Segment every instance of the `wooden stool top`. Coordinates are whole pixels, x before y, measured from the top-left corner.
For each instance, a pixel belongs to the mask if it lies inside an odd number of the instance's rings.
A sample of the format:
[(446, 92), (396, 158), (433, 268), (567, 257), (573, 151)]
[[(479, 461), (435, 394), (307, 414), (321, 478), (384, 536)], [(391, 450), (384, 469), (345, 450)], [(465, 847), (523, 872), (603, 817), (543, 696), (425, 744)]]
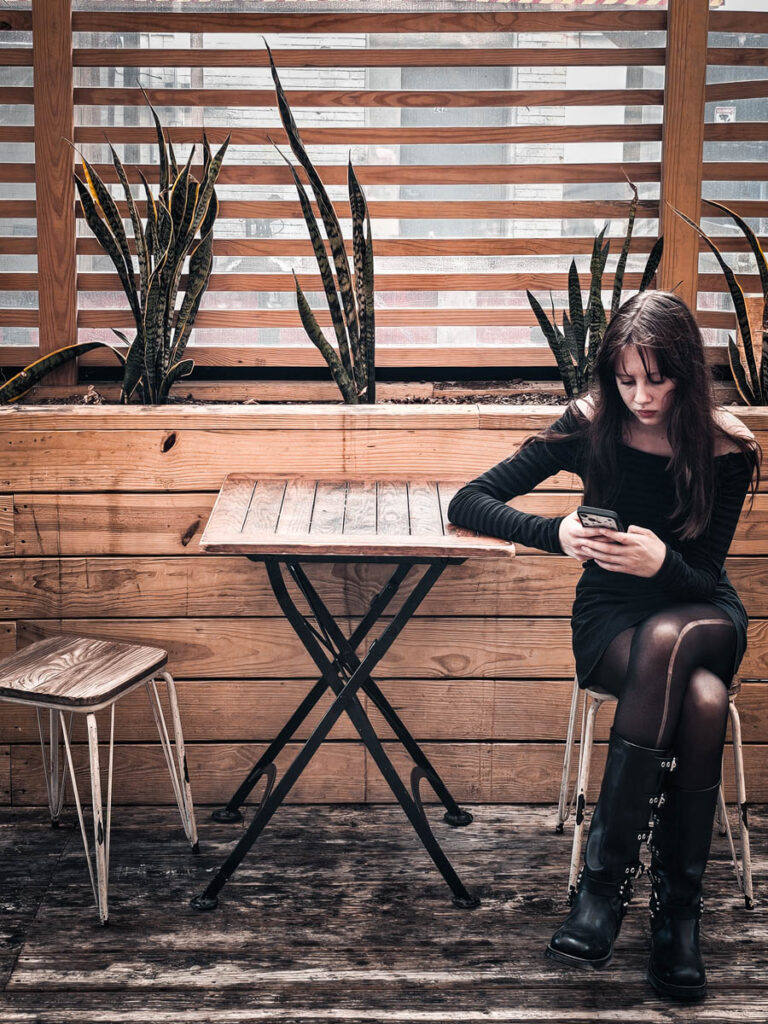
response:
[(167, 652), (159, 648), (114, 641), (63, 635), (41, 639), (0, 661), (0, 699), (10, 699), (16, 702), (65, 706), (73, 709), (109, 703), (121, 693), (163, 667), (167, 661)]

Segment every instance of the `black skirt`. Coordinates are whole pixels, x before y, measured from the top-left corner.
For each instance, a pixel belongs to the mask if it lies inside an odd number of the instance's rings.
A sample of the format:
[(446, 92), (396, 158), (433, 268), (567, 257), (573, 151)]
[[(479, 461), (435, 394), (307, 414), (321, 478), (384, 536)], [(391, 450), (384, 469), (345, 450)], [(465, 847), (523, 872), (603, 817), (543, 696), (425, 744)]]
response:
[[(588, 562), (577, 586), (572, 611), (573, 648), (579, 685), (583, 688), (590, 684), (590, 675), (613, 639), (624, 630), (637, 625), (650, 616), (666, 608), (678, 607), (687, 602), (673, 601), (650, 579), (602, 570), (592, 562)], [(736, 630), (736, 648), (732, 676), (737, 673), (746, 649), (748, 616), (738, 595), (724, 569), (714, 591), (705, 601), (725, 612), (732, 620)]]

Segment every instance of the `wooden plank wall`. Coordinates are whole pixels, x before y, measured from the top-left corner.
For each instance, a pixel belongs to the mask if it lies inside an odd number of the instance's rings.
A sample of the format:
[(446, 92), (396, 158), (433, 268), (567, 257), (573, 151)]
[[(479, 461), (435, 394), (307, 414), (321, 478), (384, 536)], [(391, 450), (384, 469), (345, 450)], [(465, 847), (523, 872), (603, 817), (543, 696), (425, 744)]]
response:
[[(427, 471), (442, 479), (468, 480), (512, 452), (521, 439), (559, 415), (553, 407), (218, 407), (131, 409), (112, 407), (0, 410), (0, 436), (5, 457), (0, 468), (0, 648), (10, 650), (52, 629), (151, 642), (169, 649), (171, 671), (177, 676), (196, 800), (220, 803), (311, 685), (313, 667), (279, 612), (262, 567), (240, 557), (203, 555), (197, 545), (220, 482), (229, 471), (285, 471), (299, 475), (395, 477)], [(382, 663), (377, 679), (462, 800), (548, 803), (556, 798), (571, 688), (570, 610), (580, 566), (575, 560), (520, 548), (517, 559), (503, 566), (469, 561), (447, 571)], [(727, 566), (752, 618), (741, 698), (750, 800), (768, 800), (768, 576), (768, 486), (764, 486), (751, 515), (742, 517)], [(389, 793), (348, 723), (340, 723), (293, 795), (301, 802), (389, 801)], [(115, 799), (119, 802), (169, 802), (170, 794), (144, 695), (134, 693), (118, 707)], [(29, 805), (45, 802), (34, 713), (6, 704), (0, 723), (0, 801)], [(308, 574), (350, 628), (387, 574), (387, 566), (315, 566)], [(569, 512), (579, 501), (578, 479), (562, 473), (514, 504), (551, 515)], [(738, 409), (743, 419), (768, 446), (768, 411)], [(608, 709), (600, 715), (598, 764), (610, 722)], [(83, 731), (75, 730), (77, 757), (84, 763)], [(315, 714), (297, 738), (304, 738), (319, 716)]]

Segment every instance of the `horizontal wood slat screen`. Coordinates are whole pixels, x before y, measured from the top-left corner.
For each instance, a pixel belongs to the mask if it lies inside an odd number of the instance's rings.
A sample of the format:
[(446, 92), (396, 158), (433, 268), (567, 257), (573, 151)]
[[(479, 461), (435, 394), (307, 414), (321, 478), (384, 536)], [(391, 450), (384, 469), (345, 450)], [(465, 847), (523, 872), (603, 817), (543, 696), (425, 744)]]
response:
[[(142, 80), (178, 148), (200, 142), (203, 123), (213, 146), (233, 135), (219, 182), (220, 216), (216, 231), (214, 275), (198, 319), (192, 347), (205, 365), (239, 366), (323, 366), (300, 325), (291, 272), (310, 290), (321, 324), (329, 323), (292, 179), (269, 143), (288, 144), (278, 118), (261, 35), (267, 32), (302, 134), (343, 218), (349, 219), (345, 163), (349, 150), (370, 203), (377, 267), (380, 363), (389, 367), (401, 353), (404, 367), (555, 365), (524, 296), (527, 287), (546, 305), (551, 288), (556, 309), (565, 305), (568, 263), (574, 257), (586, 283), (593, 236), (607, 220), (614, 240), (605, 282), (610, 284), (629, 205), (626, 175), (642, 190), (624, 295), (634, 290), (659, 225), (659, 191), (675, 133), (663, 134), (664, 118), (686, 119), (686, 110), (663, 110), (669, 12), (649, 9), (544, 11), (360, 12), (213, 13), (196, 1), (183, 11), (72, 12), (73, 140), (120, 196), (104, 137), (116, 144), (134, 184), (141, 167), (154, 182), (155, 133), (136, 82)], [(709, 15), (704, 151), (698, 168), (704, 196), (717, 196), (753, 222), (768, 217), (765, 198), (768, 80), (756, 77), (767, 56), (760, 37), (767, 14), (713, 10)], [(0, 362), (9, 366), (23, 354), (57, 346), (56, 316), (40, 317), (36, 257), (60, 247), (61, 239), (35, 237), (36, 194), (47, 195), (48, 164), (14, 149), (0, 166), (0, 234), (5, 235), (0, 266)], [(77, 340), (115, 340), (109, 328), (131, 328), (119, 282), (77, 209)], [(0, 129), (0, 142), (22, 147), (35, 143), (34, 49), (21, 34), (34, 31), (31, 12), (2, 10), (0, 18), (9, 45), (0, 50), (0, 98), (15, 114)], [(713, 362), (726, 363), (725, 334), (736, 325), (723, 277), (699, 240), (700, 273), (692, 284)], [(743, 238), (703, 204), (699, 213), (732, 261), (746, 292), (760, 291)], [(96, 352), (84, 364), (114, 366), (114, 356)], [(67, 298), (58, 285), (53, 308), (66, 309)]]
[[(706, 199), (713, 199), (732, 209), (764, 196), (763, 173), (750, 174), (749, 168), (757, 157), (766, 168), (768, 115), (768, 82), (757, 68), (766, 64), (766, 50), (762, 50), (763, 58), (755, 63), (754, 59), (763, 40), (756, 34), (768, 28), (766, 13), (760, 13), (753, 21), (747, 12), (711, 11), (709, 17), (709, 46), (706, 53), (704, 99), (705, 107), (703, 145), (700, 155), (700, 185), (690, 198), (694, 209), (700, 195), (699, 222), (710, 235), (720, 235), (724, 227), (743, 244), (746, 240), (732, 220), (707, 204)], [(689, 228), (685, 228), (692, 263), (697, 265), (695, 296), (698, 309), (732, 313), (733, 302), (727, 289), (724, 275), (709, 250), (698, 248), (698, 260), (695, 255), (696, 243)], [(738, 255), (741, 245), (728, 251), (727, 260), (746, 295), (762, 295), (761, 283), (751, 275), (757, 268), (753, 256)], [(707, 172), (715, 163), (723, 174), (716, 180)], [(760, 232), (762, 223), (757, 218), (749, 224)], [(716, 243), (721, 252), (725, 251), (719, 237)], [(688, 170), (688, 177), (693, 186), (696, 179)], [(739, 50), (732, 48), (738, 42)]]

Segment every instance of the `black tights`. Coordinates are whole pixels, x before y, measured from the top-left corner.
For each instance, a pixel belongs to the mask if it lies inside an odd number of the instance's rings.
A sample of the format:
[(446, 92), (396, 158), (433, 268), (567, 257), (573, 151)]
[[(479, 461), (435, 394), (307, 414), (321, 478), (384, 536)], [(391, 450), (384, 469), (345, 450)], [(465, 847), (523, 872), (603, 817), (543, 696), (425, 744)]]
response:
[(672, 605), (617, 635), (608, 647), (590, 676), (589, 683), (618, 696), (614, 726), (621, 737), (641, 746), (674, 750), (678, 765), (675, 780), (676, 787), (692, 790), (708, 788), (720, 780), (722, 754), (728, 713), (728, 689), (735, 655), (736, 633), (733, 621), (721, 610), (708, 602)]

